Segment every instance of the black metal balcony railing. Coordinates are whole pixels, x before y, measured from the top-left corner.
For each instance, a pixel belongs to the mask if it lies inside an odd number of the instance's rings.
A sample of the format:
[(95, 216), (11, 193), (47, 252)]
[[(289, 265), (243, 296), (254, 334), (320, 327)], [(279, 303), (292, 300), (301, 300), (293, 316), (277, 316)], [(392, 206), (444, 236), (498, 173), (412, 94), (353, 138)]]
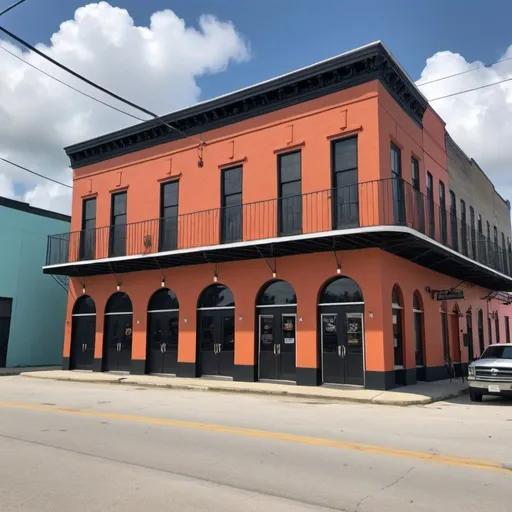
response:
[(141, 255), (173, 250), (196, 248), (243, 241), (255, 241), (292, 235), (325, 232), (335, 230), (381, 226), (407, 226), (476, 261), (508, 275), (512, 275), (512, 255), (507, 249), (498, 245), (440, 206), (404, 180), (392, 178), (355, 184), (349, 186), (234, 206), (200, 211), (176, 216), (49, 236), (47, 254), (47, 265), (56, 265), (85, 260), (97, 260), (112, 257)]

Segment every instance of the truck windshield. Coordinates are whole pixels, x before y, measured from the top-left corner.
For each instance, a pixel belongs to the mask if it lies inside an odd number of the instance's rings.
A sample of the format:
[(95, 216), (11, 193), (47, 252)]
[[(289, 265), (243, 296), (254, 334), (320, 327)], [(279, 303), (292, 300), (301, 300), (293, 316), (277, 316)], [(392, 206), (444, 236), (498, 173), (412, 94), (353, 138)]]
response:
[(512, 345), (507, 346), (495, 346), (489, 347), (482, 353), (481, 359), (485, 359), (489, 358), (496, 359), (512, 359)]

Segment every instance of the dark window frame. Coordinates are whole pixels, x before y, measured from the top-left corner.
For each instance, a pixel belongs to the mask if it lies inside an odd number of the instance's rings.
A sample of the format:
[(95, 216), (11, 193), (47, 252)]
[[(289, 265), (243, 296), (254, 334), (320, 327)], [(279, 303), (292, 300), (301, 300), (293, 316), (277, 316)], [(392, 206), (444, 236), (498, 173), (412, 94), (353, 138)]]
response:
[[(359, 177), (358, 166), (359, 162), (358, 153), (359, 144), (358, 135), (333, 139), (330, 144), (331, 158), (331, 179), (332, 199), (331, 203), (332, 223), (333, 229), (343, 229), (359, 227)], [(347, 166), (337, 171), (336, 149), (339, 144), (350, 143), (355, 140), (355, 166)], [(355, 173), (356, 179), (354, 183), (338, 187), (338, 178), (346, 173)]]
[(433, 177), (431, 173), (427, 171), (426, 176), (426, 192), (428, 204), (428, 215), (429, 231), (428, 233), (430, 237), (435, 239), (435, 214), (434, 212), (435, 208), (434, 195), (434, 182)]
[(450, 204), (450, 227), (451, 241), (451, 245), (454, 250), (458, 251), (459, 247), (458, 246), (458, 233), (457, 210), (457, 201), (455, 192), (453, 190), (449, 190)]
[[(229, 243), (238, 242), (243, 239), (243, 165), (228, 167), (221, 169), (221, 196), (220, 200), (221, 208), (221, 243)], [(226, 190), (228, 188), (226, 182), (228, 173), (239, 172), (239, 179), (240, 185), (239, 190), (227, 193)], [(240, 195), (238, 204), (233, 204), (227, 205), (228, 199)]]
[[(90, 197), (82, 199), (82, 218), (81, 225), (80, 248), (80, 260), (90, 260), (95, 259), (96, 235), (97, 198), (95, 195), (94, 197)], [(94, 204), (93, 211), (94, 209), (94, 216), (88, 217), (88, 205)]]
[(471, 238), (470, 242), (471, 250), (472, 252), (471, 257), (476, 260), (477, 258), (477, 248), (476, 235), (475, 212), (473, 206), (469, 206), (470, 216), (470, 238)]
[[(178, 178), (160, 183), (160, 212), (159, 235), (159, 251), (168, 251), (178, 249), (178, 231), (179, 209), (179, 194), (180, 188)], [(168, 204), (166, 204), (166, 197), (172, 194), (166, 194), (166, 189), (171, 188), (172, 187), (176, 187), (175, 197), (175, 201)], [(167, 215), (167, 210), (170, 210), (175, 209), (175, 214)]]
[[(281, 236), (293, 235), (302, 233), (302, 150), (298, 150), (277, 154), (277, 174), (278, 196), (278, 213), (277, 217), (278, 227), (278, 235)], [(299, 178), (286, 181), (282, 181), (282, 172), (283, 168), (282, 163), (284, 159), (297, 154), (299, 155)], [(283, 196), (283, 185), (288, 185), (292, 183), (299, 183), (300, 190), (298, 194)], [(293, 217), (291, 218), (283, 214), (284, 209), (291, 207)]]
[[(126, 256), (126, 246), (127, 238), (126, 240), (127, 228), (127, 190), (116, 192), (111, 194), (110, 225), (109, 248), (109, 256), (113, 257)], [(125, 204), (124, 213), (115, 214), (116, 199), (120, 197), (125, 197)], [(123, 216), (125, 217), (125, 223), (117, 223), (116, 219)]]
[(402, 150), (395, 142), (391, 141), (390, 144), (390, 164), (391, 180), (393, 204), (394, 225), (404, 225), (406, 221), (405, 199), (403, 177)]
[(461, 218), (460, 222), (461, 228), (461, 237), (462, 251), (463, 255), (468, 256), (468, 236), (467, 215), (466, 204), (464, 199), (460, 199), (460, 206)]
[(504, 316), (505, 328), (505, 342), (508, 344), (512, 343), (511, 342), (510, 323), (510, 317), (508, 316)]
[(439, 200), (440, 222), (440, 241), (446, 246), (448, 241), (447, 230), (447, 223), (446, 200), (446, 190), (444, 182), (441, 180), (439, 180)]

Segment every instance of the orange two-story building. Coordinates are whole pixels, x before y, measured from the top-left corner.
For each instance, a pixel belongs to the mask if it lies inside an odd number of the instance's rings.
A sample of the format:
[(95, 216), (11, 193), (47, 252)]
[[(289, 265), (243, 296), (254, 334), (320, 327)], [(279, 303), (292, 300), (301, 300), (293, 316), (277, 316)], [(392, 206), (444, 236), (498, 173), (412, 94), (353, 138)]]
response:
[[(379, 42), (249, 88), (66, 149), (74, 172), (71, 232), (49, 237), (46, 273), (70, 276), (63, 368), (165, 374), (191, 377), (218, 376), (246, 381), (265, 379), (292, 381), (300, 385), (345, 384), (380, 389), (447, 378), (446, 361), (463, 366), (495, 338), (510, 341), (508, 291), (512, 289), (510, 222), (500, 218), (503, 244), (483, 231), (482, 220), (466, 219), (466, 202), (458, 212), (447, 160), (445, 125), (384, 45)], [(470, 204), (472, 213), (481, 211), (479, 204)], [(449, 187), (451, 204), (445, 205)]]

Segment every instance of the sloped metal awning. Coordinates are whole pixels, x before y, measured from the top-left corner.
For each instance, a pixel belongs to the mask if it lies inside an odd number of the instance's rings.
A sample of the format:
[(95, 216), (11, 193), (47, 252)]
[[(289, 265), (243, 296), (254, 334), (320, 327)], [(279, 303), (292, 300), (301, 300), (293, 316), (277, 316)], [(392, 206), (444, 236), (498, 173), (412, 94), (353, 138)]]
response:
[(469, 281), (489, 290), (512, 291), (512, 278), (471, 259), (433, 240), (417, 231), (405, 226), (379, 226), (375, 227), (347, 229), (327, 232), (286, 236), (252, 242), (241, 242), (147, 254), (135, 255), (87, 261), (80, 261), (42, 267), (45, 274), (62, 275), (73, 277), (87, 277), (114, 273), (119, 274), (124, 273), (209, 263), (217, 263), (264, 258), (276, 258), (287, 256), (320, 252), (375, 248), (379, 248), (422, 266), (462, 281)]

